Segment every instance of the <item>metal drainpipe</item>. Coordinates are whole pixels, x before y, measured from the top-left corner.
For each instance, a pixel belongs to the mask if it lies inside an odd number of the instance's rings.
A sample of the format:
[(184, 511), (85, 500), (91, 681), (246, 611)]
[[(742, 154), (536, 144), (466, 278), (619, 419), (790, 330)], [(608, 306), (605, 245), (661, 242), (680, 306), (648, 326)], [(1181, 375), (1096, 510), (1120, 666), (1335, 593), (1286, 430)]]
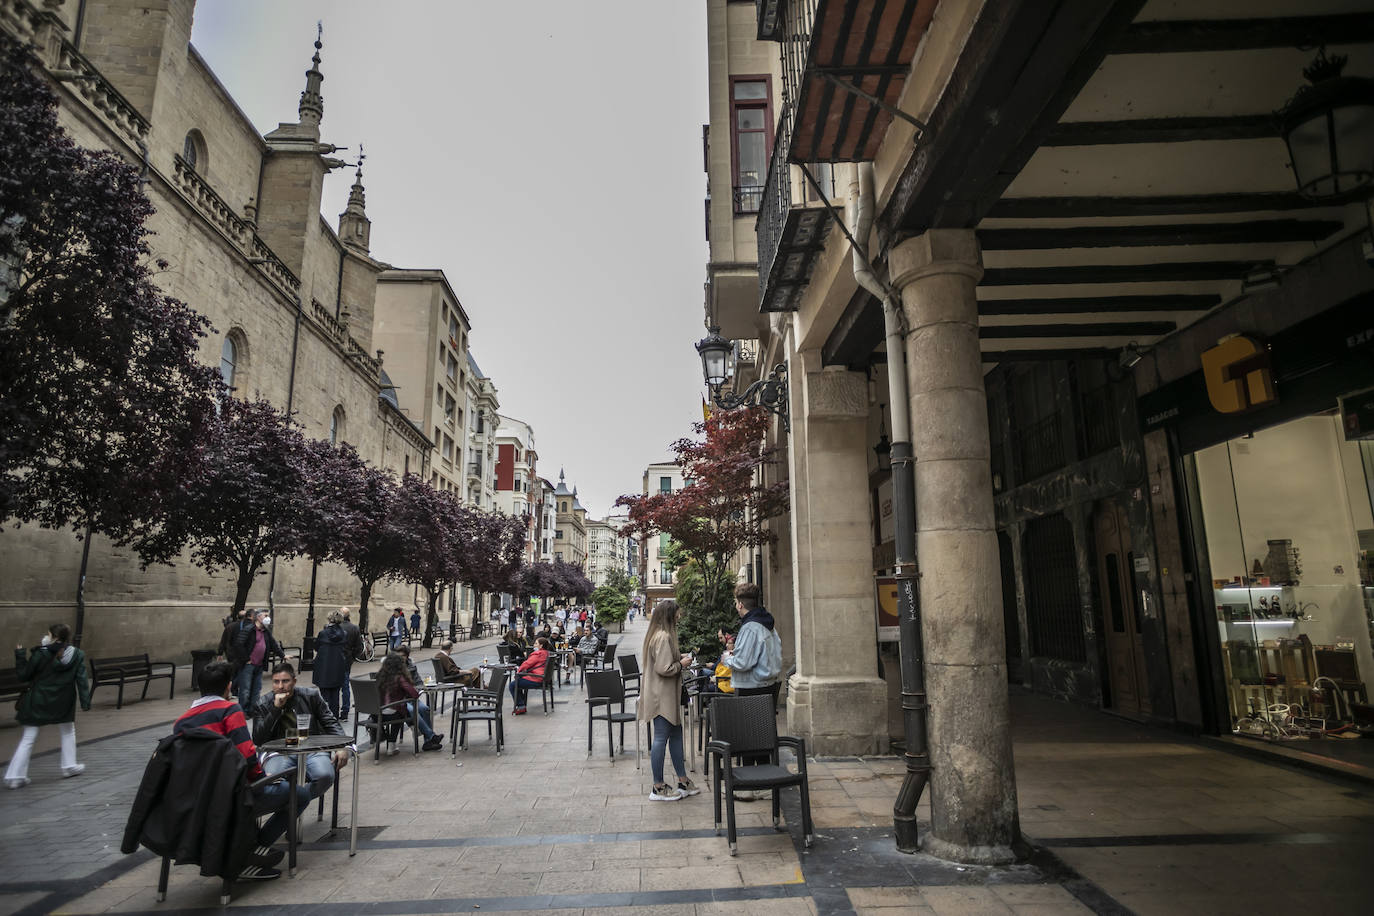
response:
[[(903, 723), (906, 741), (904, 756), (906, 774), (893, 808), (895, 839), (899, 851), (914, 854), (920, 850), (916, 809), (930, 775), (926, 716), (927, 702), (924, 680), (923, 651), (915, 538), (914, 474), (905, 352), (905, 327), (898, 294), (874, 270), (865, 252), (855, 249), (853, 261), (856, 281), (881, 300), (884, 314), (892, 434), (891, 461), (895, 523), (895, 575), (897, 579)], [(852, 187), (854, 239), (865, 246), (872, 225), (874, 197), (873, 164), (860, 163)]]
[[(297, 364), (297, 357), (299, 336), (303, 311), (300, 298), (297, 294), (295, 298), (295, 316), (289, 377), (288, 382), (288, 395), (286, 407), (286, 414), (288, 418), (292, 415), (294, 396), (294, 386)], [(274, 595), (278, 559), (274, 556), (270, 567), (268, 604), (270, 612), (275, 614)]]

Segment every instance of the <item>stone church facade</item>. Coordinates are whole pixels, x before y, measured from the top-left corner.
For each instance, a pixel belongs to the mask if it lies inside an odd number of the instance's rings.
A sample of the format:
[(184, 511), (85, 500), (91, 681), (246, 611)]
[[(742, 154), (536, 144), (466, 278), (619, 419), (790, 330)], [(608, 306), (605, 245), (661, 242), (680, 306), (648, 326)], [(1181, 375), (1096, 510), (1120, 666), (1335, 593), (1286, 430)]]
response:
[[(349, 442), (371, 463), (399, 474), (420, 468), (433, 447), (424, 430), (401, 413), (372, 339), (377, 277), (387, 266), (369, 257), (371, 224), (366, 215), (361, 160), (345, 211), (333, 226), (320, 213), (323, 178), (344, 164), (320, 135), (324, 109), (321, 44), (317, 42), (299, 101), (299, 119), (261, 136), (189, 42), (195, 0), (0, 0), (0, 29), (34, 46), (59, 101), (60, 124), (83, 147), (109, 150), (146, 167), (146, 189), (157, 210), (149, 223), (153, 256), (169, 263), (155, 282), (208, 317), (216, 330), (202, 342), (202, 359), (222, 369), (239, 396), (261, 397), (291, 411), (309, 437)], [(212, 576), (186, 560), (140, 571), (136, 557), (97, 535), (92, 542), (86, 584), (85, 646), (95, 656), (147, 651), (155, 658), (185, 663), (190, 649), (214, 646), (234, 593), (233, 579), (222, 571)], [(27, 642), (53, 621), (72, 621), (82, 547), (71, 531), (49, 531), (27, 526), (0, 533), (0, 628), (11, 641)], [(305, 626), (309, 562), (282, 561), (260, 576), (249, 597), (249, 606), (273, 606), (278, 639), (300, 646)], [(320, 568), (316, 609), (357, 604), (358, 584), (345, 568), (332, 564)], [(373, 592), (372, 609), (413, 603), (411, 586), (384, 586)]]

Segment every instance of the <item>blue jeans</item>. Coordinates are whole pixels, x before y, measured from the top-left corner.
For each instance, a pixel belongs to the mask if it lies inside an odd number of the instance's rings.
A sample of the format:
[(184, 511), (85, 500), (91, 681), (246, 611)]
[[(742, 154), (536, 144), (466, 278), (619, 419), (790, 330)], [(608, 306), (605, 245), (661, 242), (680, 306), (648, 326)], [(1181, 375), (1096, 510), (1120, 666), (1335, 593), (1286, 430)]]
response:
[(399, 649), (404, 639), (403, 635), (394, 634), (390, 637), (389, 646), (390, 650), (394, 651)]
[[(289, 804), (293, 781), (288, 778), (254, 789), (254, 814), (259, 815), (271, 813), (271, 817), (259, 828), (257, 842), (262, 845), (271, 845), (285, 833), (288, 825)], [(306, 810), (314, 797), (313, 780), (311, 784), (296, 787), (298, 815)], [(264, 773), (278, 773), (293, 767), (294, 760), (288, 757), (274, 757), (263, 763)], [(322, 756), (328, 760), (328, 755), (312, 755), (307, 762), (307, 775), (310, 775), (314, 758)], [(327, 764), (331, 772), (330, 781), (332, 782), (333, 762)]]
[(257, 699), (261, 692), (263, 665), (255, 665), (250, 662), (246, 662), (236, 675), (234, 685), (234, 692), (242, 709), (248, 710), (251, 703)]
[(522, 676), (510, 683), (510, 691), (516, 708), (523, 709), (527, 704), (527, 693), (530, 688), (542, 688), (542, 678), (530, 678)]
[(683, 730), (681, 724), (672, 724), (662, 716), (656, 716), (653, 721), (654, 734), (650, 752), (651, 768), (655, 786), (664, 784), (665, 745), (671, 755), (674, 770), (679, 779), (687, 779), (683, 750)]
[[(425, 702), (419, 701), (419, 714), (418, 718), (419, 730), (426, 740), (432, 739), (436, 735), (432, 728), (432, 718), (431, 711)], [(407, 717), (413, 717), (415, 713), (414, 703), (406, 703), (406, 713)]]
[(342, 687), (342, 697), (340, 714), (338, 717), (341, 722), (345, 721), (348, 717), (351, 710), (351, 688), (349, 679), (351, 676), (351, 664), (345, 677)]

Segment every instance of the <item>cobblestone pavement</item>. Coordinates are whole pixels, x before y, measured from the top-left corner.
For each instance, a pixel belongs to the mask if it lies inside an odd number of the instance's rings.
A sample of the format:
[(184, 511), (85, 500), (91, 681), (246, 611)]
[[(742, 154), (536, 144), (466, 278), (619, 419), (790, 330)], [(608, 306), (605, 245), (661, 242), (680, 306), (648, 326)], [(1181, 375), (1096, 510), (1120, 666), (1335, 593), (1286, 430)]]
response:
[[(874, 914), (1229, 913), (1312, 910), (1309, 889), (1320, 888), (1321, 913), (1366, 913), (1374, 884), (1367, 865), (1374, 853), (1374, 791), (1240, 756), (1040, 697), (1014, 697), (1017, 772), (1023, 830), (1037, 846), (1028, 861), (1006, 868), (962, 867), (893, 850), (889, 817), (902, 769), (896, 758), (813, 760), (810, 777), (818, 841), (809, 851), (800, 840), (793, 792), (784, 807), (786, 832), (774, 832), (765, 803), (740, 804), (740, 853), (734, 858), (713, 832), (709, 793), (674, 803), (648, 802), (649, 770), (635, 768), (632, 733), (625, 757), (608, 760), (603, 730), (588, 757), (583, 693), (567, 684), (547, 718), (532, 695), (530, 716), (507, 718), (507, 751), (498, 757), (482, 733), (455, 760), (445, 751), (362, 761), (359, 854), (348, 857), (346, 833), (335, 837), (308, 815), (298, 875), (236, 888), (233, 908), (262, 913), (617, 912), (673, 916), (870, 913)], [(0, 794), (0, 912), (167, 912), (217, 907), (219, 885), (188, 866), (173, 868), (167, 903), (155, 903), (158, 864), (147, 852), (123, 857), (117, 849), (132, 793), (149, 750), (193, 695), (179, 693), (89, 714), (77, 722), (86, 774), (62, 781), (53, 751), (35, 757), (29, 788)], [(461, 660), (472, 664), (494, 651), (489, 641), (462, 649)], [(0, 754), (13, 748), (14, 728), (0, 732)], [(638, 645), (642, 623), (625, 634), (624, 646)], [(347, 791), (340, 796), (342, 823), (350, 817)]]

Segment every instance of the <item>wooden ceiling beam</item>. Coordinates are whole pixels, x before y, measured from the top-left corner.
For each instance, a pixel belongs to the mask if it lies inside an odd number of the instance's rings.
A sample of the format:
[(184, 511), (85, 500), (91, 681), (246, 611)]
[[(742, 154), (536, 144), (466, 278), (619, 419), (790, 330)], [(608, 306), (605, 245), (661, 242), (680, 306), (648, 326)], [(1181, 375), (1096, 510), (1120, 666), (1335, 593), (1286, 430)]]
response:
[(1088, 345), (1081, 348), (1070, 347), (1026, 349), (984, 349), (981, 354), (981, 359), (984, 364), (1003, 362), (1040, 362), (1060, 360), (1088, 358), (1115, 359), (1119, 351), (1115, 349), (1093, 345)]
[(1151, 54), (1193, 52), (1207, 52), (1354, 44), (1374, 41), (1374, 17), (1367, 12), (1332, 15), (1220, 20), (1179, 20), (1139, 22), (1131, 24), (1117, 44), (1112, 47), (1112, 54)]
[(1094, 283), (1108, 284), (1142, 282), (1203, 282), (1239, 279), (1252, 270), (1273, 266), (1273, 260), (1249, 261), (1192, 261), (1142, 264), (1084, 265), (986, 268), (981, 281), (982, 286), (1041, 285), (1064, 285)]
[(1143, 336), (1161, 336), (1177, 329), (1177, 322), (1161, 320), (1156, 321), (1033, 324), (1017, 325), (993, 325), (979, 327), (979, 339), (1072, 338), (1076, 337)]
[(1275, 211), (1312, 208), (1314, 204), (1293, 191), (1195, 195), (1047, 197), (1003, 198), (993, 205), (986, 216), (1001, 219), (1121, 217), (1184, 215)]
[(1226, 223), (1197, 223), (1162, 225), (1046, 228), (1028, 227), (979, 229), (977, 235), (984, 250), (1026, 250), (1119, 247), (1139, 247), (1252, 244), (1278, 244), (1300, 241), (1318, 241), (1339, 232), (1344, 224), (1338, 220), (1313, 220), (1277, 219)]
[(1203, 294), (1191, 295), (1180, 295), (1089, 297), (1025, 298), (980, 300), (978, 310), (980, 315), (1035, 315), (1056, 314), (1205, 311), (1221, 304), (1221, 295)]
[(1049, 147), (1232, 140), (1279, 137), (1277, 119), (1270, 113), (1248, 115), (1197, 117), (1179, 117), (1102, 121), (1061, 122), (1050, 133), (1043, 145)]

